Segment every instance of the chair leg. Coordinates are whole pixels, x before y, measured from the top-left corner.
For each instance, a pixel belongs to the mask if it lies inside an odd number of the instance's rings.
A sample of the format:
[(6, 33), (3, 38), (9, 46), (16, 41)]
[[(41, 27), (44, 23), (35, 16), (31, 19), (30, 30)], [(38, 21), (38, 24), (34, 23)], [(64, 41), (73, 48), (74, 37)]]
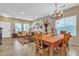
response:
[(61, 51), (61, 53), (62, 51), (61, 56), (63, 56), (65, 51), (63, 47)]
[(35, 50), (35, 57), (37, 53)]
[(69, 51), (69, 46), (68, 44), (67, 50)]
[(37, 54), (38, 50), (36, 48), (35, 51), (35, 57)]
[(64, 56), (62, 55), (67, 55), (68, 49), (64, 48), (66, 49), (62, 50), (62, 54), (60, 55)]
[(43, 48), (42, 50), (42, 54), (41, 54), (43, 57), (44, 53)]
[(67, 51), (69, 51), (69, 44), (67, 44)]
[(42, 53), (41, 55), (43, 56), (45, 54)]
[(51, 57), (53, 54), (53, 49), (51, 47), (49, 49)]
[(50, 52), (48, 47), (48, 57), (50, 55), (49, 52)]

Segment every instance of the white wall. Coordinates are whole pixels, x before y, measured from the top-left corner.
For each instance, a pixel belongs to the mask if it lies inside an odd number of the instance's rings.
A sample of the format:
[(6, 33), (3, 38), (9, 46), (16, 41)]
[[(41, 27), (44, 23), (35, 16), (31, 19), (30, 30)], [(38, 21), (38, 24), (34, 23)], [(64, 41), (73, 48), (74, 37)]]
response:
[[(38, 24), (42, 25), (42, 27), (41, 31), (44, 32), (45, 32), (45, 29), (43, 20), (49, 20), (47, 21), (51, 24), (49, 24), (47, 30), (48, 28), (48, 32), (52, 32), (52, 26), (54, 29), (55, 23), (55, 19), (54, 21), (51, 17), (50, 19), (50, 16), (45, 16), (47, 17), (40, 18), (35, 21), (32, 22), (32, 26), (33, 26), (37, 23), (40, 23)], [(37, 29), (34, 31), (38, 30), (40, 29)], [(33, 28), (32, 30), (34, 30)]]

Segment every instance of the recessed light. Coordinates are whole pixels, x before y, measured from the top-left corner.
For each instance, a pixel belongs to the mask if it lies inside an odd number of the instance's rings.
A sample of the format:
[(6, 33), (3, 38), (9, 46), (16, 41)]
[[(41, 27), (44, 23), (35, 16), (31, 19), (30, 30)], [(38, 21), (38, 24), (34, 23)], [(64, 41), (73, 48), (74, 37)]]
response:
[(24, 14), (24, 12), (21, 12), (21, 14)]

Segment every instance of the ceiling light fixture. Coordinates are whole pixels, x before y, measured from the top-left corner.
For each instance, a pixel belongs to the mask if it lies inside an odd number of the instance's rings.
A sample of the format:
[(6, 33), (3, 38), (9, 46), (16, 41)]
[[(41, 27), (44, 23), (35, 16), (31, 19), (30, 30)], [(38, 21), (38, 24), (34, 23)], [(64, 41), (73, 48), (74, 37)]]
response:
[(56, 20), (58, 20), (58, 19), (63, 17), (63, 13), (61, 9), (60, 11), (57, 6), (57, 3), (55, 3), (55, 8), (56, 8), (53, 14), (49, 16), (52, 18)]

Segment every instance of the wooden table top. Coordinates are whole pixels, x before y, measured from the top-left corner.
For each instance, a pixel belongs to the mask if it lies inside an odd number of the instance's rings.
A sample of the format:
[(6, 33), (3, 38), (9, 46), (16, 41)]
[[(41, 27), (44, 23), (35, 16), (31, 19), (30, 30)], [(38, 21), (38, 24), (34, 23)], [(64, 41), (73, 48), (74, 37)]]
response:
[(48, 44), (48, 43), (52, 46), (54, 47), (55, 46), (59, 45), (64, 37), (65, 36), (61, 34), (53, 36), (50, 34), (46, 34), (42, 35), (42, 40)]

